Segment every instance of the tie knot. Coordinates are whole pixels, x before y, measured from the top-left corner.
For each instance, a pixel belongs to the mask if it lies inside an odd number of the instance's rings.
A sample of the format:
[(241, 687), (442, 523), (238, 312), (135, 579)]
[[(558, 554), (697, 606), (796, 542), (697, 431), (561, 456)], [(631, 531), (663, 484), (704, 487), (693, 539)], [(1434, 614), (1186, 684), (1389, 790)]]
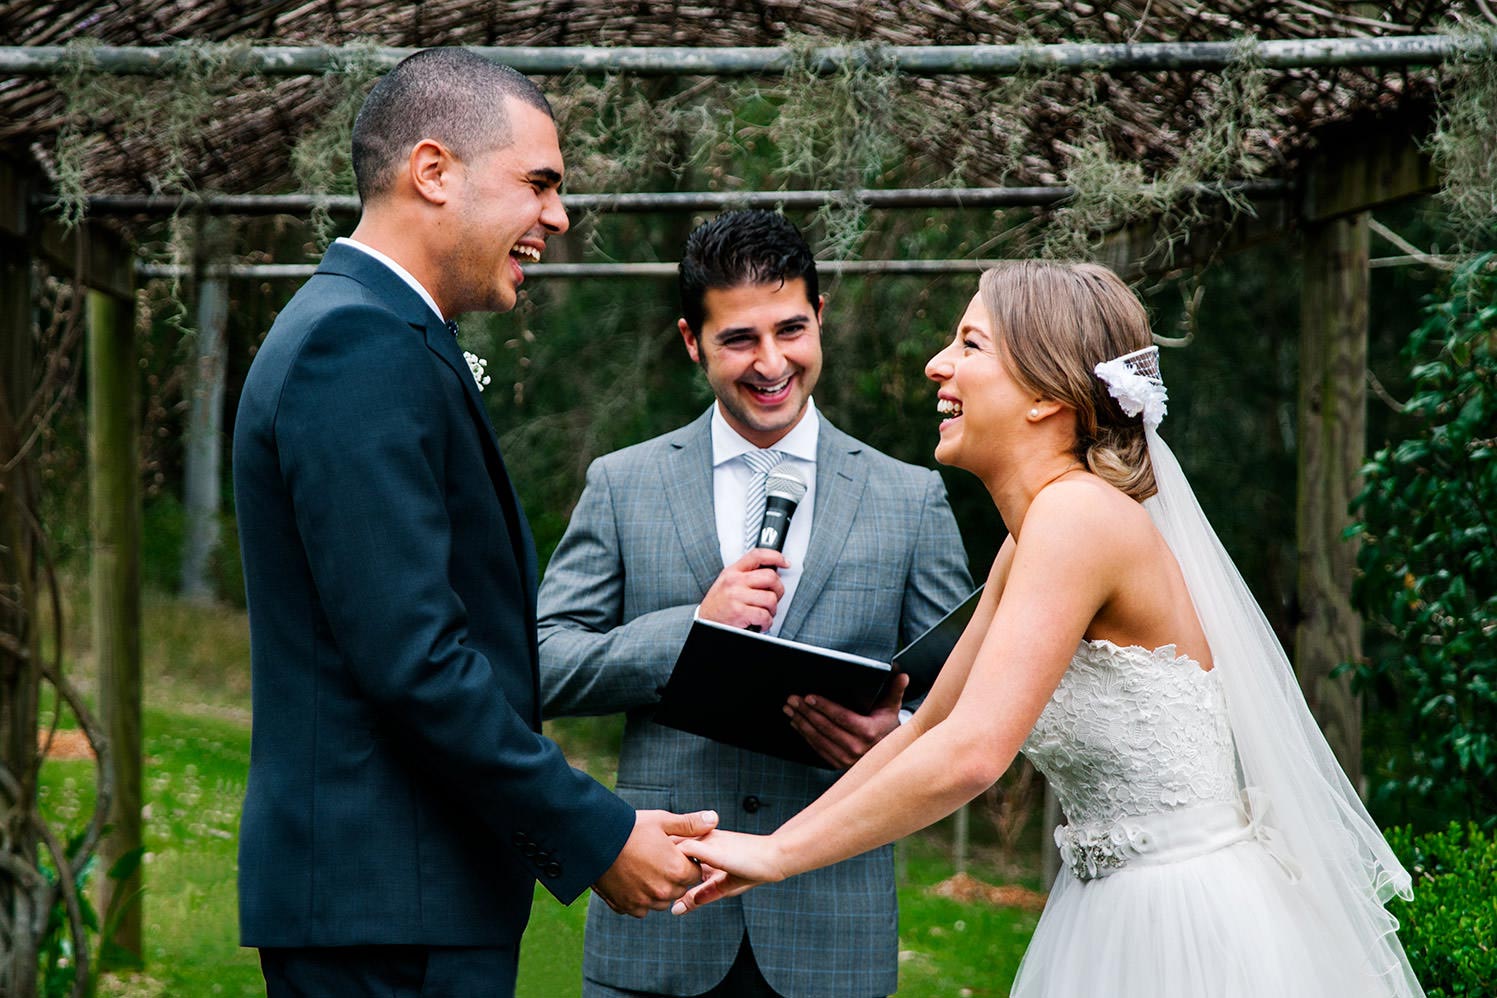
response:
[(445, 321), (445, 326), (448, 332), (455, 337), (459, 334), (459, 328), (457, 322), (454, 320), (449, 319)]
[(785, 453), (777, 450), (754, 450), (743, 453), (744, 459), (755, 473), (762, 475), (766, 475), (785, 459)]

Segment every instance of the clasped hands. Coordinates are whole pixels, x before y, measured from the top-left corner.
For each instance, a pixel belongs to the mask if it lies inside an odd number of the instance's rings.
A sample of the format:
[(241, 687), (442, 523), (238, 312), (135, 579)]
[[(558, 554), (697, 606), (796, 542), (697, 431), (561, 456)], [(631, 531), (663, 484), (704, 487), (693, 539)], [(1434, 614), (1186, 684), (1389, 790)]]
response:
[(769, 837), (717, 831), (718, 815), (713, 810), (681, 815), (659, 810), (637, 811), (635, 826), (615, 862), (593, 886), (593, 890), (613, 911), (642, 919), (649, 911), (670, 909), (678, 915), (710, 902), (737, 895), (762, 883), (785, 879), (787, 869)]
[[(909, 676), (896, 673), (885, 694), (866, 716), (820, 696), (790, 697), (783, 708), (791, 724), (812, 749), (837, 769), (849, 769), (857, 760), (899, 724), (899, 713)], [(696, 613), (700, 618), (739, 628), (754, 626), (766, 631), (771, 625), (785, 589), (777, 571), (790, 565), (782, 553), (769, 549), (751, 549), (737, 561), (725, 568), (705, 595)]]
[(695, 858), (683, 851), (683, 844), (714, 829), (719, 821), (716, 811), (702, 811), (684, 815), (658, 810), (637, 810), (634, 827), (614, 862), (591, 888), (616, 913), (642, 918), (651, 910), (666, 910), (692, 888), (703, 883), (705, 874)]

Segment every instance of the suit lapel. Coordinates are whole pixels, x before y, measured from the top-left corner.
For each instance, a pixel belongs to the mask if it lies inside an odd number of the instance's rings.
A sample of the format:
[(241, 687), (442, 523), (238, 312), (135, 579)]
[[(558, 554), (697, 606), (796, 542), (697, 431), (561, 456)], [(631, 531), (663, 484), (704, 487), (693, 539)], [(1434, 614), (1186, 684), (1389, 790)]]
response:
[(659, 469), (664, 493), (690, 569), (705, 594), (722, 571), (721, 550), (716, 528), (711, 438), (711, 409), (704, 415), (683, 429), (671, 443), (666, 459)]
[(793, 639), (812, 609), (835, 566), (846, 542), (860, 505), (868, 474), (866, 463), (861, 456), (861, 445), (836, 429), (823, 417), (821, 422), (817, 451), (817, 486), (811, 533), (802, 574), (780, 632), (783, 637)]
[(489, 474), (506, 517), (524, 586), (529, 611), (533, 614), (537, 579), (537, 560), (532, 536), (517, 493), (507, 472), (493, 427), (489, 420), (476, 383), (455, 338), (444, 324), (431, 314), (425, 325), (426, 345), (451, 369), (460, 382), (468, 403), (469, 414), (478, 426)]

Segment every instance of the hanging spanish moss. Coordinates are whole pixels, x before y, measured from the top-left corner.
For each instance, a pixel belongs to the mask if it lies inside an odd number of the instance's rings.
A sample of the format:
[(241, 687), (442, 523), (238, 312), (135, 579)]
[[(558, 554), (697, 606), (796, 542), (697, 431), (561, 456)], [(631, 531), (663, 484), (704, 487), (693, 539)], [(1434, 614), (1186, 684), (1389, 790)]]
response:
[(1173, 163), (1151, 173), (1135, 158), (1119, 153), (1108, 136), (1121, 130), (1107, 101), (1099, 94), (1085, 105), (1089, 110), (1085, 136), (1072, 150), (1064, 181), (1077, 191), (1076, 197), (1054, 212), (1042, 244), (1042, 252), (1050, 257), (1085, 258), (1094, 254), (1105, 235), (1137, 222), (1157, 221), (1153, 252), (1168, 267), (1176, 247), (1225, 200), (1230, 216), (1248, 209), (1246, 199), (1228, 189), (1209, 201), (1198, 192), (1198, 185), (1252, 179), (1263, 170), (1263, 137), (1275, 117), (1267, 95), (1268, 74), (1255, 57), (1251, 40), (1239, 40), (1237, 59), (1218, 76), (1215, 91), (1205, 91), (1196, 129), (1178, 136), (1180, 153)]
[(1489, 28), (1479, 35), (1486, 44), (1469, 47), (1466, 58), (1446, 64), (1437, 118), (1430, 149), (1443, 183), (1440, 194), (1469, 249), (1490, 248), (1497, 233), (1497, 47), (1497, 28)]

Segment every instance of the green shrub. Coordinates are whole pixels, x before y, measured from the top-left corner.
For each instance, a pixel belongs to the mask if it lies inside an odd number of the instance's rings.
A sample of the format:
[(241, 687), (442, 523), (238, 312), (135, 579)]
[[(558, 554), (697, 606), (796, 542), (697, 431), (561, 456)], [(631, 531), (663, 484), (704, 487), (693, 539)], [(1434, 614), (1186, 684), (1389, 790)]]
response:
[(1416, 836), (1408, 827), (1389, 832), (1389, 842), (1414, 879), (1413, 901), (1393, 900), (1388, 909), (1400, 922), (1398, 933), (1417, 976), (1429, 998), (1458, 998), (1497, 995), (1497, 893), (1497, 837), (1484, 834), (1475, 824), (1452, 823), (1445, 831)]
[(181, 583), (182, 553), (186, 530), (186, 515), (182, 502), (169, 492), (163, 491), (143, 503), (143, 516), (141, 546), (141, 576), (145, 584), (165, 592), (177, 593)]
[(1354, 685), (1388, 708), (1389, 716), (1368, 718), (1371, 730), (1381, 723), (1396, 739), (1370, 739), (1372, 805), (1380, 814), (1431, 826), (1451, 819), (1476, 820), (1489, 829), (1497, 826), (1497, 528), (1497, 288), (1496, 255), (1486, 253), (1455, 274), (1447, 298), (1427, 306), (1425, 323), (1412, 334), (1406, 353), (1412, 368), (1414, 393), (1405, 407), (1413, 427), (1406, 439), (1379, 450), (1364, 468), (1365, 488), (1352, 505), (1360, 520), (1348, 533), (1361, 538), (1353, 600), (1381, 635), (1382, 646), (1353, 669)]

